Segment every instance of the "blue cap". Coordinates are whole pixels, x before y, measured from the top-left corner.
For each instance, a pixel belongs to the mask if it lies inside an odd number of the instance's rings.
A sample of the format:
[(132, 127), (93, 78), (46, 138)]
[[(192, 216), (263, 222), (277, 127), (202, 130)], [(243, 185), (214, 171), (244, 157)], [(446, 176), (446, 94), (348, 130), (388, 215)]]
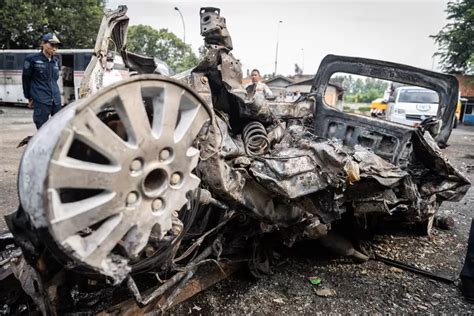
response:
[(59, 40), (56, 35), (53, 34), (53, 33), (50, 33), (43, 35), (42, 40), (44, 42), (48, 42), (52, 44), (59, 45), (57, 46), (61, 46), (63, 45)]

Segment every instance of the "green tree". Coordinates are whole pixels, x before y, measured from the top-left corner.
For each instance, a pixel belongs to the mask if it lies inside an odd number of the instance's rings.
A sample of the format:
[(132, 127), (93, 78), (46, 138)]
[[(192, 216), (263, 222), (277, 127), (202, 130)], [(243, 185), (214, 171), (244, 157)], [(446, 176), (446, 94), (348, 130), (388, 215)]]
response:
[(474, 53), (473, 53), (468, 61), (467, 66), (468, 64), (468, 68), (466, 72), (468, 74), (474, 74)]
[(58, 0), (54, 1), (42, 0), (33, 0), (29, 1), (21, 0), (17, 1), (9, 0), (0, 0), (0, 48), (5, 49), (9, 49), (20, 48), (21, 49), (38, 47), (42, 35), (49, 32), (55, 32), (64, 45), (69, 48), (93, 48), (103, 14), (104, 2), (99, 0), (84, 0), (76, 1)]
[(201, 60), (202, 60), (207, 57), (208, 49), (203, 45), (202, 45), (198, 48), (199, 58)]
[(343, 87), (344, 91), (344, 99), (348, 102), (360, 103), (358, 102), (367, 103), (371, 102), (376, 99), (383, 97), (384, 93), (388, 86), (388, 82), (379, 79), (368, 77), (359, 77), (354, 80), (354, 76), (353, 78), (352, 75), (338, 75), (331, 78), (330, 82), (338, 85)]
[(361, 78), (357, 78), (354, 83), (353, 86), (353, 92), (356, 93), (362, 93), (364, 90), (365, 85), (363, 80)]
[(457, 1), (452, 1), (448, 2), (446, 11), (448, 14), (447, 18), (450, 22), (436, 35), (430, 36), (435, 39), (439, 46), (439, 52), (435, 54), (440, 56), (442, 65), (444, 70), (451, 73), (467, 73), (469, 70), (469, 60), (474, 53), (474, 0), (461, 0)]
[(192, 50), (190, 45), (186, 44), (173, 33), (165, 29), (156, 30), (150, 26), (144, 25), (136, 25), (129, 27), (128, 32), (127, 46), (129, 50), (136, 53), (155, 57), (165, 62), (173, 69), (177, 72), (180, 72), (196, 66), (199, 62), (199, 60)]
[(5, 0), (0, 0), (0, 48), (4, 49), (23, 48), (31, 48), (37, 45), (39, 39), (42, 32), (42, 27), (46, 22), (44, 8), (38, 8), (38, 6), (32, 3), (21, 1), (17, 2)]
[(56, 32), (66, 47), (75, 48), (93, 48), (95, 44), (97, 35), (104, 12), (104, 1), (94, 0), (81, 0), (77, 1), (59, 0), (54, 1), (46, 1), (46, 14), (48, 23), (44, 30), (51, 32)]

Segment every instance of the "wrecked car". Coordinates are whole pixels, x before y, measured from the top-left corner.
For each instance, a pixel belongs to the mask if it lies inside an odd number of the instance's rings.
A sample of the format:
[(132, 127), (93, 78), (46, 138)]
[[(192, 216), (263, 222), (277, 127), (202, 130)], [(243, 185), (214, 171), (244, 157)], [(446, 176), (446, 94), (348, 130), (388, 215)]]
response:
[[(127, 18), (125, 6), (106, 13), (97, 39), (96, 50), (81, 85), (82, 99), (70, 105), (49, 120), (30, 141), (21, 160), (18, 182), (20, 205), (17, 211), (5, 217), (12, 235), (7, 269), (18, 279), (23, 290), (43, 314), (61, 314), (69, 312), (100, 312), (118, 314), (166, 309), (182, 299), (183, 289), (213, 267), (225, 275), (234, 264), (245, 262), (252, 273), (257, 276), (268, 272), (273, 246), (283, 244), (289, 247), (299, 240), (318, 239), (326, 246), (361, 261), (370, 258), (358, 241), (368, 232), (386, 222), (413, 223), (428, 233), (441, 202), (461, 200), (471, 183), (447, 161), (437, 144), (445, 144), (451, 131), (457, 98), (458, 85), (454, 77), (403, 65), (368, 59), (329, 55), (321, 62), (309, 94), (295, 102), (278, 102), (248, 97), (243, 86), (240, 61), (231, 54), (233, 44), (224, 19), (217, 8), (200, 9), (201, 32), (208, 50), (207, 55), (192, 72), (172, 78), (156, 74), (154, 59), (130, 53), (126, 49)], [(341, 111), (326, 104), (324, 94), (331, 75), (337, 72), (369, 76), (427, 88), (438, 92), (440, 103), (437, 117), (424, 121), (416, 128)], [(103, 88), (100, 79), (106, 60), (109, 37), (118, 46), (126, 66), (140, 74)]]

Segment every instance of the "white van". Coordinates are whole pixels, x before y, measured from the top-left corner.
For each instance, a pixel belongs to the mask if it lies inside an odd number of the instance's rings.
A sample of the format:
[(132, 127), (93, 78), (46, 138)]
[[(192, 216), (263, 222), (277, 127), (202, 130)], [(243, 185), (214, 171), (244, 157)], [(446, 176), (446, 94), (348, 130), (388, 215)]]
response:
[(423, 120), (430, 117), (436, 117), (439, 104), (439, 97), (437, 92), (424, 88), (413, 86), (405, 86), (396, 88), (395, 90), (388, 100), (387, 120), (410, 126), (416, 126)]

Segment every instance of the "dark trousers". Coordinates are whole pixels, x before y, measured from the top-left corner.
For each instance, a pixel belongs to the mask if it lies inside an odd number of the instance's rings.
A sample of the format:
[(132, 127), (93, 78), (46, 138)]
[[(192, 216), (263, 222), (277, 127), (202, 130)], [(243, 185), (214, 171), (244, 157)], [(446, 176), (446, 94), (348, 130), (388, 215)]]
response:
[(34, 107), (33, 120), (38, 130), (50, 117), (57, 113), (61, 109), (61, 105), (60, 104), (56, 104), (53, 102), (49, 104), (45, 103), (41, 103), (34, 101), (33, 103)]
[(462, 269), (460, 277), (461, 281), (461, 288), (463, 293), (465, 297), (471, 300), (474, 300), (474, 220), (472, 220), (469, 239), (468, 244), (466, 257), (463, 269)]

